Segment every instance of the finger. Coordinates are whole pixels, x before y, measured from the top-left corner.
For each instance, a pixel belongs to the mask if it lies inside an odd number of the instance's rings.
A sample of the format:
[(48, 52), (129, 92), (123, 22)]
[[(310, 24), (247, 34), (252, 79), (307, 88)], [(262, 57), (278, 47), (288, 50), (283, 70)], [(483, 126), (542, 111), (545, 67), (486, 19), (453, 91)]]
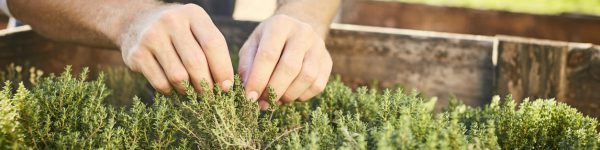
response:
[(131, 59), (131, 64), (134, 65), (129, 67), (136, 72), (141, 72), (147, 79), (154, 89), (163, 94), (170, 95), (172, 91), (172, 89), (162, 69), (152, 54), (148, 51), (142, 50), (137, 50), (136, 54), (130, 55)]
[(226, 41), (222, 34), (212, 21), (206, 12), (202, 9), (197, 6), (198, 5), (188, 4), (187, 7), (189, 7), (197, 12), (192, 14), (190, 20), (194, 20), (191, 23), (191, 29), (196, 39), (200, 44), (200, 45), (203, 50), (207, 60), (210, 71), (215, 82), (221, 86), (223, 90), (228, 91), (233, 84), (234, 77), (233, 72), (233, 68)]
[(293, 102), (295, 100), (303, 93), (314, 83), (317, 78), (320, 71), (321, 59), (323, 50), (318, 50), (324, 47), (321, 43), (312, 46), (311, 48), (307, 53), (303, 61), (302, 68), (300, 73), (294, 80), (290, 86), (283, 95), (281, 99), (282, 102), (287, 103)]
[(182, 27), (174, 30), (178, 30), (171, 34), (171, 38), (175, 47), (179, 57), (189, 76), (192, 84), (196, 90), (196, 91), (200, 92), (203, 88), (201, 83), (204, 82), (208, 84), (208, 90), (212, 89), (213, 83), (213, 79), (212, 79), (207, 61), (203, 51), (190, 30), (189, 27)]
[(248, 78), (246, 84), (246, 92), (247, 97), (254, 100), (258, 98), (265, 89), (270, 78), (273, 72), (275, 66), (279, 60), (282, 50), (286, 41), (288, 37), (288, 28), (286, 27), (276, 28), (278, 27), (269, 27), (265, 26), (264, 31), (262, 34), (255, 57), (252, 63), (251, 71), (249, 73)]
[(182, 83), (187, 80), (189, 80), (189, 76), (178, 55), (174, 48), (173, 44), (168, 36), (161, 36), (162, 35), (168, 35), (166, 34), (153, 34), (159, 36), (155, 36), (157, 39), (151, 39), (157, 41), (148, 46), (155, 57), (165, 73), (167, 78), (173, 87), (180, 93), (185, 93), (185, 88)]
[(322, 61), (326, 63), (320, 67), (321, 71), (319, 76), (316, 81), (312, 84), (310, 88), (302, 94), (299, 98), (300, 101), (306, 101), (322, 92), (325, 88), (329, 79), (331, 73), (332, 67), (332, 62), (330, 58), (331, 58), (328, 52), (326, 52), (326, 54), (323, 58), (325, 59)]
[[(257, 34), (252, 33), (249, 37), (248, 40), (244, 43), (240, 50), (238, 54), (239, 59), (238, 66), (238, 73), (241, 77), (243, 84), (246, 85), (246, 80), (247, 82), (248, 75), (251, 69), (252, 63), (254, 59), (254, 57), (258, 48), (258, 43)], [(258, 26), (256, 30), (260, 30)]]
[[(313, 45), (305, 43), (308, 41), (314, 41), (310, 38), (315, 35), (310, 34), (314, 32), (296, 32), (294, 36), (293, 36), (286, 42), (285, 47), (282, 54), (270, 79), (268, 85), (273, 88), (275, 93), (277, 97), (274, 99), (277, 101), (281, 98), (291, 84), (301, 71), (303, 60), (306, 54), (306, 51)], [(269, 96), (264, 92), (262, 96)]]

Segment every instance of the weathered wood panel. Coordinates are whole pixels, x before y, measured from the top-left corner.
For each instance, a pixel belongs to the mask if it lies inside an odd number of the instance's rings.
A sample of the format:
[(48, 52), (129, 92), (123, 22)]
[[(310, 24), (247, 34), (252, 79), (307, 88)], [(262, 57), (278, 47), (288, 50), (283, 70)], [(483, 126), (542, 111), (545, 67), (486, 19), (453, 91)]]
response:
[(580, 44), (572, 44), (569, 49), (565, 73), (565, 90), (563, 97), (565, 97), (565, 101), (569, 104), (577, 108), (585, 114), (593, 115), (592, 116), (600, 119), (600, 47), (587, 44), (582, 45)]
[(15, 29), (18, 30), (22, 30), (22, 32), (14, 32), (8, 35), (0, 34), (0, 47), (0, 66), (5, 66), (10, 63), (22, 64), (26, 64), (44, 69), (44, 71), (55, 73), (64, 71), (65, 65), (72, 65), (76, 73), (83, 67), (89, 67), (122, 65), (122, 59), (119, 51), (81, 46), (67, 43), (55, 42), (44, 38), (32, 31), (26, 26)]
[(600, 16), (588, 16), (568, 14), (560, 15), (540, 15), (488, 10), (480, 10), (464, 8), (433, 6), (427, 5), (385, 1), (367, 0), (344, 0), (342, 6), (340, 18), (341, 23), (411, 29), (458, 33), (495, 36), (496, 35), (508, 35), (565, 41), (591, 43), (600, 44), (600, 30), (597, 30), (600, 25)]
[(591, 44), (572, 43), (542, 40), (500, 36), (499, 39), (498, 49), (499, 55), (497, 69), (497, 73), (498, 79), (496, 84), (497, 94), (504, 95), (512, 94), (517, 101), (526, 98), (534, 99), (541, 98), (555, 98), (559, 101), (564, 102), (593, 117), (600, 118), (600, 48)]
[(499, 95), (507, 95), (511, 94), (515, 99), (519, 101), (525, 98), (537, 99), (538, 98), (558, 98), (562, 100), (561, 89), (564, 84), (564, 73), (566, 57), (568, 50), (567, 43), (562, 43), (550, 42), (508, 37), (499, 37), (497, 70), (498, 76), (496, 86)]
[(437, 109), (447, 105), (448, 97), (455, 96), (470, 105), (482, 105), (491, 100), (494, 76), (494, 67), (492, 61), (493, 39), (486, 37), (407, 30), (347, 25), (333, 25), (327, 45), (332, 55), (334, 62), (333, 73), (341, 75), (345, 82), (361, 85), (369, 84), (373, 81), (380, 81), (379, 86), (389, 88), (399, 84), (408, 90), (417, 89), (426, 95), (440, 98)]

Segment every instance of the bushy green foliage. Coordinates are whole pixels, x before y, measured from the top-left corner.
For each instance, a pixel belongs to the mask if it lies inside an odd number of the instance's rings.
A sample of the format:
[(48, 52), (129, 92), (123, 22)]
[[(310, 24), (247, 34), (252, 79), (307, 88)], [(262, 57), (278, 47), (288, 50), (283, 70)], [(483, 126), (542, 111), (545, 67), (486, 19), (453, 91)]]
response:
[(27, 89), (22, 85), (15, 90), (11, 88), (11, 83), (6, 83), (0, 94), (0, 143), (3, 149), (15, 148), (20, 149), (34, 148), (47, 149), (93, 149), (97, 148), (112, 149), (598, 149), (600, 136), (596, 130), (598, 124), (595, 119), (586, 117), (567, 105), (550, 100), (526, 101), (518, 106), (509, 98), (503, 101), (498, 98), (484, 108), (473, 108), (456, 103), (440, 114), (432, 114), (434, 101), (426, 100), (416, 92), (406, 93), (400, 89), (379, 91), (372, 89), (360, 88), (354, 91), (341, 83), (339, 79), (333, 80), (323, 93), (309, 102), (271, 108), (266, 111), (259, 111), (257, 103), (245, 100), (241, 83), (237, 79), (232, 92), (224, 93), (217, 89), (203, 93), (196, 93), (189, 86), (187, 95), (155, 95), (151, 104), (144, 104), (140, 98), (133, 98), (132, 105), (127, 107), (114, 107), (106, 103), (112, 98), (120, 98), (120, 96), (110, 96), (112, 91), (104, 83), (107, 77), (103, 74), (94, 80), (89, 80), (85, 71), (78, 77), (73, 77), (68, 70), (59, 76), (49, 75)]

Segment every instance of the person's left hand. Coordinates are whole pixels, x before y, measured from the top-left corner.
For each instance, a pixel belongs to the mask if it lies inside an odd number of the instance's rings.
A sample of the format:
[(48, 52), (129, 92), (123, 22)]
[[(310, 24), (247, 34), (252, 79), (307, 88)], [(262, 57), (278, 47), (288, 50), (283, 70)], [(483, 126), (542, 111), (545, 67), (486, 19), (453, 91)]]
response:
[(264, 110), (270, 106), (267, 101), (268, 93), (267, 87), (272, 87), (277, 95), (276, 99), (278, 104), (286, 103), (290, 103), (296, 100), (305, 101), (315, 96), (324, 90), (332, 69), (332, 60), (329, 53), (325, 47), (324, 40), (316, 31), (312, 26), (299, 20), (286, 15), (275, 15), (258, 25), (241, 49), (239, 53), (240, 60), (238, 70), (244, 83), (247, 97), (252, 100), (258, 100), (260, 108)]

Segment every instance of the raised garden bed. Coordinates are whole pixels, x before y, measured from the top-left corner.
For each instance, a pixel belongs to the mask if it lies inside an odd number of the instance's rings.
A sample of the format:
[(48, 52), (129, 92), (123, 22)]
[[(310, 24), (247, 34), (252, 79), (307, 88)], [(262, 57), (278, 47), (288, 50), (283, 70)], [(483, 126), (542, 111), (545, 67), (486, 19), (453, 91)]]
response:
[[(326, 42), (334, 61), (333, 74), (341, 75), (343, 81), (353, 88), (362, 85), (373, 85), (383, 88), (392, 88), (399, 86), (409, 89), (417, 89), (428, 97), (439, 97), (435, 110), (439, 111), (448, 104), (449, 98), (454, 96), (471, 106), (482, 106), (489, 103), (493, 95), (502, 95), (513, 94), (517, 101), (526, 98), (556, 98), (578, 108), (588, 115), (599, 117), (598, 108), (600, 104), (598, 96), (593, 90), (600, 88), (598, 77), (599, 48), (593, 45), (508, 37), (492, 37), (373, 27), (335, 24)], [(5, 31), (0, 38), (0, 65), (7, 65), (11, 62), (39, 67), (48, 72), (61, 73), (65, 65), (72, 65), (76, 73), (84, 66), (123, 66), (120, 54), (117, 50), (102, 50), (65, 43), (54, 42), (42, 38), (25, 27), (17, 31)], [(245, 40), (257, 23), (216, 19), (217, 24), (227, 39), (233, 54)], [(97, 73), (92, 69), (93, 74)]]
[[(0, 144), (7, 148), (89, 149), (93, 148), (122, 149), (204, 148), (211, 149), (317, 149), (347, 148), (368, 149), (433, 149), (442, 148), (465, 149), (597, 149), (600, 139), (597, 120), (593, 117), (599, 100), (594, 92), (600, 85), (597, 76), (600, 49), (590, 44), (580, 44), (509, 37), (489, 37), (337, 24), (333, 26), (327, 44), (334, 60), (334, 74), (342, 75), (342, 80), (353, 87), (370, 84), (378, 80), (376, 87), (392, 88), (400, 84), (406, 90), (369, 90), (365, 88), (353, 89), (345, 86), (338, 78), (331, 82), (323, 94), (308, 102), (282, 107), (274, 107), (265, 112), (258, 111), (256, 103), (246, 101), (238, 81), (232, 93), (214, 92), (173, 96), (152, 95), (145, 91), (148, 87), (133, 74), (121, 69), (109, 71), (102, 77), (95, 68), (90, 74), (98, 79), (88, 79), (86, 71), (81, 72), (84, 66), (123, 67), (120, 54), (117, 50), (104, 50), (45, 40), (24, 26), (11, 31), (0, 31), (0, 66), (13, 62), (41, 68), (45, 75), (63, 72), (66, 65), (71, 65), (76, 75), (68, 71), (58, 76), (39, 78), (36, 69), (9, 67), (12, 72), (1, 76), (25, 82), (29, 87), (6, 83), (0, 95)], [(215, 19), (234, 51), (243, 42), (257, 23)], [(516, 104), (511, 97), (502, 101), (491, 95), (496, 94), (514, 94)], [(542, 98), (557, 97), (557, 100), (521, 101), (525, 97)], [(463, 101), (448, 102), (451, 95)], [(130, 107), (119, 108), (108, 104), (122, 104)], [(582, 114), (568, 105), (573, 105), (587, 114)], [(419, 89), (423, 93), (406, 91), (414, 88)], [(430, 100), (430, 96), (438, 96), (438, 101)], [(20, 76), (19, 72), (36, 74)], [(142, 98), (131, 98), (134, 93)]]

